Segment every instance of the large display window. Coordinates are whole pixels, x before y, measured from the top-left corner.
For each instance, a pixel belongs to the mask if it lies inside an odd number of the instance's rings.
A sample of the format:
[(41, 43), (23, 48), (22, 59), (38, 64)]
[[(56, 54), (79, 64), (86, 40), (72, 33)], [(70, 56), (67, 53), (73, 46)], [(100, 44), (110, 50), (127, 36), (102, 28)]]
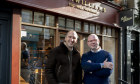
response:
[(21, 67), (20, 71), (21, 69), (21, 73), (20, 75), (22, 79), (25, 82), (23, 83), (32, 84), (45, 84), (47, 83), (45, 73), (45, 68), (47, 56), (49, 52), (53, 47), (54, 49), (55, 41), (55, 31), (51, 29), (41, 28), (37, 27), (29, 26), (22, 25), (21, 34)]

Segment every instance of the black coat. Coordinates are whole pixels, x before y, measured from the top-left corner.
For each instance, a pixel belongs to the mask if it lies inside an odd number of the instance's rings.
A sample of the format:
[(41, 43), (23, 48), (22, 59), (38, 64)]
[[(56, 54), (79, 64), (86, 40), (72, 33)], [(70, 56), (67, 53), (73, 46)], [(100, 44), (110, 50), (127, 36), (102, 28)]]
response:
[[(46, 72), (48, 84), (52, 84), (65, 83), (69, 83), (71, 77), (69, 76), (72, 76), (72, 83), (70, 84), (82, 84), (82, 71), (80, 63), (80, 55), (78, 51), (74, 48), (73, 47), (72, 56), (72, 63), (70, 63), (69, 57), (68, 53), (69, 54), (68, 48), (63, 44), (65, 43), (61, 43), (60, 46), (57, 47), (52, 50), (51, 51), (49, 55), (48, 56), (46, 67)], [(72, 68), (71, 69), (70, 64), (72, 64)]]

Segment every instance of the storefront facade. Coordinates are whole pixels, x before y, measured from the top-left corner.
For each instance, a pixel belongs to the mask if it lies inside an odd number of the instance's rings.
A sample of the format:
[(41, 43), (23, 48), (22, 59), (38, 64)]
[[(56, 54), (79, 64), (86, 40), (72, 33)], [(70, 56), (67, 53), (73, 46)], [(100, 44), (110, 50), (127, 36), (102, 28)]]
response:
[[(49, 51), (59, 45), (63, 41), (67, 31), (72, 30), (70, 29), (74, 30), (78, 33), (79, 39), (78, 37), (78, 42), (76, 46), (78, 49), (81, 55), (86, 52), (90, 50), (89, 49), (86, 43), (87, 41), (87, 36), (92, 33), (96, 34), (99, 36), (102, 49), (104, 49), (111, 53), (113, 57), (114, 65), (114, 69), (113, 73), (110, 78), (111, 80), (110, 79), (111, 84), (117, 84), (118, 82), (118, 71), (119, 43), (119, 38), (120, 28), (116, 25), (120, 22), (118, 20), (119, 16), (118, 11), (120, 7), (106, 2), (99, 2), (95, 0), (40, 0), (7, 0), (6, 4), (7, 3), (12, 4), (13, 9), (12, 22), (12, 60), (11, 70), (11, 84), (19, 84), (24, 82), (31, 83), (33, 82), (37, 84), (45, 84), (47, 83), (45, 74), (44, 69), (45, 71), (45, 64)], [(22, 56), (21, 54), (23, 51), (21, 48), (21, 44), (24, 42), (27, 47), (28, 53), (29, 51), (29, 55), (27, 58)]]

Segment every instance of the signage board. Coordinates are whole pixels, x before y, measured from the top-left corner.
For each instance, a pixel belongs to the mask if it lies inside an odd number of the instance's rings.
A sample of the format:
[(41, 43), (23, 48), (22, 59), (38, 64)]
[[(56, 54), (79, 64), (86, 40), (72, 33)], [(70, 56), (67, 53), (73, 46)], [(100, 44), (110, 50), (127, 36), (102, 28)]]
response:
[(122, 11), (121, 10), (119, 20), (121, 28), (122, 27), (132, 26), (134, 22), (133, 17), (133, 10), (124, 10), (126, 11)]

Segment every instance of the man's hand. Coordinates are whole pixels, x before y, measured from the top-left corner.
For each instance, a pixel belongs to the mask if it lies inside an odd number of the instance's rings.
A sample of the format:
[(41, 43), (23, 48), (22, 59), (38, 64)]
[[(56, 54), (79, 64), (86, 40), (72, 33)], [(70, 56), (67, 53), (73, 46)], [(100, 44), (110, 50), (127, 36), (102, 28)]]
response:
[(107, 62), (107, 58), (103, 63), (104, 63), (104, 67), (102, 68), (106, 68), (113, 69), (113, 63), (111, 62)]
[(93, 61), (89, 60), (87, 62), (91, 63)]

